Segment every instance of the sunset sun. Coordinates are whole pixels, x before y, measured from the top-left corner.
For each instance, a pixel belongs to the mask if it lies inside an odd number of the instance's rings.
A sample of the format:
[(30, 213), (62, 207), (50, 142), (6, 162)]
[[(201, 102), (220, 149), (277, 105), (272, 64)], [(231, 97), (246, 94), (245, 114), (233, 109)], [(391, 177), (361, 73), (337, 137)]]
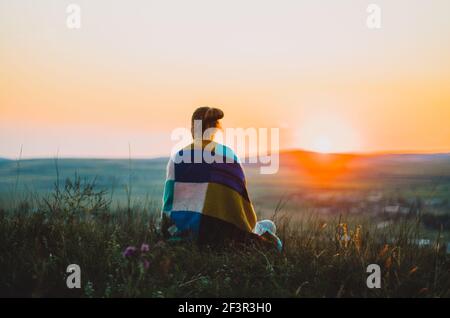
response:
[(330, 117), (316, 115), (318, 116), (311, 116), (311, 118), (306, 121), (306, 124), (297, 131), (297, 140), (300, 147), (306, 150), (323, 153), (328, 153), (351, 152), (359, 151), (360, 146), (359, 133), (353, 128), (349, 122), (338, 116), (328, 116)]
[(332, 145), (329, 138), (326, 136), (321, 135), (323, 136), (318, 136), (316, 139), (312, 140), (310, 150), (317, 152), (323, 153), (327, 153), (332, 152)]

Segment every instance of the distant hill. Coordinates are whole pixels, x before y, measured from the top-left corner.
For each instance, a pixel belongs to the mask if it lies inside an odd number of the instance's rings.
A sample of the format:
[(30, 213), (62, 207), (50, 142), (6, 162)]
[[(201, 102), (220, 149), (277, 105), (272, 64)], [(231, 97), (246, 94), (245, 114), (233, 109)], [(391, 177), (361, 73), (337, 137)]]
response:
[(284, 150), (280, 151), (280, 156), (305, 155), (328, 156), (341, 157), (345, 157), (352, 156), (350, 157), (369, 158), (380, 158), (403, 159), (430, 160), (431, 159), (450, 159), (450, 153), (394, 153), (328, 153), (321, 153), (299, 149), (293, 149), (291, 150)]
[(303, 167), (311, 173), (317, 174), (318, 173), (330, 174), (336, 171), (349, 171), (353, 173), (368, 175), (379, 174), (400, 175), (422, 175), (426, 174), (430, 176), (450, 176), (450, 153), (424, 154), (350, 154), (343, 153), (329, 154), (324, 154), (300, 150), (280, 151), (280, 166), (295, 167)]
[(63, 158), (56, 160), (52, 158), (44, 159), (21, 159), (19, 167), (15, 160), (6, 160), (0, 161), (0, 194), (8, 196), (10, 191), (18, 185), (18, 190), (28, 193), (48, 193), (54, 189), (55, 183), (64, 184), (67, 178), (73, 179), (75, 175), (87, 180), (95, 180), (96, 185), (109, 191), (115, 195), (123, 196), (127, 187), (132, 187), (133, 197), (144, 197), (148, 195), (152, 197), (161, 197), (163, 188), (167, 158), (145, 159), (134, 159), (130, 161), (126, 159), (115, 159)]
[(307, 158), (320, 160), (325, 159), (348, 159), (374, 162), (401, 162), (405, 163), (409, 162), (424, 163), (428, 162), (431, 163), (450, 163), (450, 153), (446, 153), (416, 154), (412, 153), (398, 154), (392, 154), (388, 153), (382, 154), (346, 153), (334, 153), (326, 154), (301, 150), (289, 150), (280, 152), (280, 162), (288, 163), (297, 158)]
[[(422, 194), (433, 193), (443, 198), (449, 197), (450, 181), (450, 154), (324, 154), (300, 150), (289, 150), (280, 152), (279, 170), (276, 174), (270, 175), (261, 174), (261, 164), (243, 164), (253, 197), (270, 200), (295, 189), (322, 188), (342, 189), (347, 188), (373, 188), (408, 189), (414, 186), (414, 193), (420, 190)], [(95, 179), (98, 186), (121, 198), (126, 195), (126, 188), (131, 184), (133, 196), (143, 199), (153, 198), (159, 202), (164, 186), (166, 171), (167, 157), (145, 159), (115, 159), (63, 158), (56, 160), (52, 158), (40, 159), (21, 159), (19, 167), (16, 161), (0, 157), (0, 195), (9, 196), (10, 191), (17, 186), (19, 191), (30, 193), (48, 193), (53, 190), (56, 181), (63, 185), (67, 178), (74, 178), (75, 174), (89, 180)], [(249, 161), (242, 158), (244, 163)], [(269, 195), (273, 191), (273, 198)]]

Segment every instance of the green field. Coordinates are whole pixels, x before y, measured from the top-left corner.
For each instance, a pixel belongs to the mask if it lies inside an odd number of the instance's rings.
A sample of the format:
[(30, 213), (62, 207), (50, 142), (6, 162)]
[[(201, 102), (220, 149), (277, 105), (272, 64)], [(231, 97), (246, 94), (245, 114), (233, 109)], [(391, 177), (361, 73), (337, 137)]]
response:
[[(450, 155), (327, 156), (300, 152), (282, 153), (279, 173), (275, 175), (260, 175), (258, 165), (245, 165), (249, 190), (258, 216), (275, 220), (284, 248), (282, 253), (258, 245), (230, 246), (218, 249), (182, 243), (162, 242), (156, 227), (165, 174), (166, 159), (138, 160), (62, 159), (0, 160), (0, 269), (3, 274), (0, 279), (0, 296), (53, 297), (194, 297), (198, 296), (275, 297), (450, 297), (450, 257), (448, 243), (450, 239)], [(70, 290), (65, 285), (66, 267), (74, 262), (82, 268), (82, 289)], [(366, 266), (374, 262), (382, 267), (382, 289), (368, 289), (366, 285)], [(125, 258), (122, 253), (127, 246), (139, 246), (143, 243), (150, 244), (150, 251)], [(142, 264), (148, 260), (148, 268)]]
[[(352, 156), (337, 168), (343, 170), (331, 179), (317, 181), (311, 175), (319, 174), (332, 175), (337, 173), (320, 162), (320, 155), (295, 151), (281, 153), (279, 173), (272, 175), (261, 174), (257, 164), (245, 164), (249, 192), (258, 214), (265, 217), (271, 214), (281, 200), (285, 209), (296, 210), (307, 208), (315, 209), (317, 213), (341, 214), (345, 213), (378, 215), (387, 206), (398, 206), (403, 211), (418, 204), (422, 213), (445, 214), (450, 213), (450, 155), (408, 155)], [(113, 204), (126, 205), (160, 204), (162, 194), (167, 158), (145, 160), (111, 159), (60, 159), (0, 160), (0, 201), (4, 207), (21, 200), (34, 199), (48, 195), (57, 186), (62, 187), (66, 179), (73, 179), (77, 174), (81, 179), (91, 182), (95, 180), (96, 187), (107, 191)], [(319, 163), (311, 168), (311, 159)]]

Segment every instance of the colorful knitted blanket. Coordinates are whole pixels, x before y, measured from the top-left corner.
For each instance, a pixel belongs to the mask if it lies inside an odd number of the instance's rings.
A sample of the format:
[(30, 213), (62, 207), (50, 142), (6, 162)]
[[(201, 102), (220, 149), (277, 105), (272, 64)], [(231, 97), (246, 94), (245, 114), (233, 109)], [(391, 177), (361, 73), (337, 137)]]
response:
[(162, 209), (163, 229), (171, 238), (194, 238), (204, 242), (220, 241), (226, 238), (233, 238), (242, 239), (253, 231), (257, 222), (255, 212), (247, 192), (245, 176), (239, 159), (230, 148), (218, 143), (210, 141), (197, 141), (175, 153), (168, 162)]

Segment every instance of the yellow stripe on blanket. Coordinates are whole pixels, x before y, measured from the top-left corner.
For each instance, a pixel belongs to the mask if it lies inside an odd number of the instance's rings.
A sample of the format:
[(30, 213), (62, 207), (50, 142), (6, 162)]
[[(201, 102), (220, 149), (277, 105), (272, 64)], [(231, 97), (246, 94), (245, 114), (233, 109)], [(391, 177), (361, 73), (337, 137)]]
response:
[(257, 218), (251, 203), (242, 198), (240, 194), (228, 187), (217, 183), (209, 183), (207, 189), (205, 201), (202, 214), (217, 218), (232, 224), (245, 231), (251, 232), (255, 226)]

